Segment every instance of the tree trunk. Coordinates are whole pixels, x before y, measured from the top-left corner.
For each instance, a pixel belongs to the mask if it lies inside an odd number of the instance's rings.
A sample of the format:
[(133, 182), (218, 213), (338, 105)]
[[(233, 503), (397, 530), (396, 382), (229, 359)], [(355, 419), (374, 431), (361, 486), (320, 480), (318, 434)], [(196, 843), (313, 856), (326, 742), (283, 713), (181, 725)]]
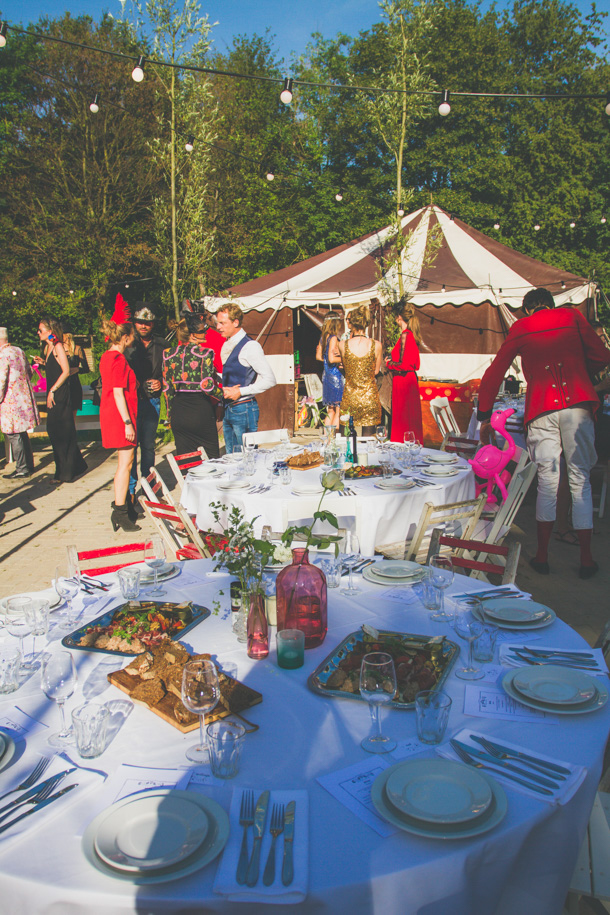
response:
[(180, 318), (180, 306), (178, 294), (178, 256), (177, 233), (176, 176), (176, 102), (175, 69), (172, 68), (171, 75), (170, 101), (171, 109), (170, 168), (171, 200), (171, 229), (172, 251), (172, 296), (174, 305), (176, 320)]

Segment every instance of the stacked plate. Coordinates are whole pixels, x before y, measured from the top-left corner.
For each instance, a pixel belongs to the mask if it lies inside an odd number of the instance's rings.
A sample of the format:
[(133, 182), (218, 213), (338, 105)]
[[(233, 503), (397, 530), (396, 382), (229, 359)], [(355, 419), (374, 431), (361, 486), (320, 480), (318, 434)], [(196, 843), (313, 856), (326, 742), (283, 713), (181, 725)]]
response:
[(222, 474), (223, 470), (219, 467), (205, 462), (197, 466), (189, 469), (189, 474), (198, 478), (204, 478), (210, 476)]
[(144, 793), (121, 800), (97, 816), (89, 825), (83, 836), (83, 850), (88, 861), (98, 870), (113, 877), (137, 884), (154, 884), (179, 879), (200, 869), (219, 855), (229, 838), (229, 818), (217, 803), (200, 794), (167, 789)]
[(364, 578), (368, 581), (388, 587), (397, 584), (412, 584), (421, 580), (425, 572), (418, 563), (408, 561), (390, 560), (383, 560), (366, 567), (362, 573)]
[(601, 679), (572, 668), (549, 664), (512, 670), (505, 675), (502, 682), (503, 687), (510, 696), (525, 705), (539, 710), (566, 715), (584, 714), (599, 709), (607, 703), (609, 695), (607, 687)]
[(376, 483), (375, 487), (387, 491), (403, 491), (411, 488), (415, 486), (415, 481), (412, 479), (399, 478), (395, 479), (383, 479)]
[(481, 612), (473, 611), (474, 615), (484, 622), (491, 622), (503, 629), (530, 629), (543, 628), (552, 624), (556, 618), (555, 612), (544, 605), (530, 600), (526, 600), (522, 598), (505, 597), (486, 600), (481, 603)]
[(14, 756), (16, 747), (13, 738), (5, 731), (0, 729), (0, 771), (6, 768), (9, 764)]
[(25, 592), (0, 599), (0, 614), (4, 615), (7, 609), (6, 602), (12, 597), (26, 597), (34, 599), (44, 600), (48, 601), (51, 610), (55, 609), (60, 606), (62, 601), (53, 587), (45, 590), (37, 592)]
[(458, 463), (458, 459), (456, 455), (446, 453), (446, 452), (439, 451), (439, 452), (428, 453), (421, 458), (425, 463), (434, 464), (442, 464), (449, 465)]
[[(171, 579), (180, 574), (180, 568), (173, 563), (165, 562), (163, 566), (159, 567), (157, 571), (157, 579), (159, 582)], [(148, 584), (154, 582), (154, 571), (143, 563), (140, 569), (140, 584)]]
[(447, 759), (423, 759), (401, 762), (383, 771), (374, 782), (371, 791), (372, 801), (378, 813), (385, 819), (402, 830), (430, 838), (457, 839), (476, 836), (492, 829), (504, 818), (507, 807), (506, 797), (502, 788), (486, 773)]
[(240, 479), (235, 479), (233, 480), (228, 480), (216, 483), (217, 488), (222, 491), (240, 491), (252, 487), (252, 482)]
[(317, 496), (322, 494), (323, 488), (320, 483), (295, 482), (292, 487), (293, 494), (300, 496)]

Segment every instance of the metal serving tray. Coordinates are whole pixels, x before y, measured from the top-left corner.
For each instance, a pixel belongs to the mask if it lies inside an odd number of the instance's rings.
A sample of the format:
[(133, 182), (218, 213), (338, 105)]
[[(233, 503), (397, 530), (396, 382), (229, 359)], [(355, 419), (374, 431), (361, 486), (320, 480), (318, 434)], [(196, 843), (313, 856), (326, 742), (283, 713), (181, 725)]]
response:
[[(127, 602), (108, 611), (69, 634), (62, 639), (62, 646), (72, 649), (130, 657), (144, 652), (128, 652), (78, 644), (80, 640), (92, 626), (99, 625), (103, 627), (109, 625), (117, 613), (128, 608), (131, 602)], [(190, 612), (165, 610), (164, 609), (172, 606), (170, 602), (145, 600), (145, 604), (154, 603), (164, 615), (178, 619), (184, 619), (186, 625), (182, 628), (168, 634), (168, 639), (180, 639), (188, 632), (201, 622), (211, 615), (211, 611), (207, 608), (190, 603)], [(181, 605), (176, 604), (173, 606), (180, 607)]]
[[(388, 639), (398, 640), (404, 649), (406, 655), (413, 657), (420, 653), (426, 656), (427, 664), (431, 664), (437, 678), (432, 686), (420, 688), (441, 689), (460, 651), (459, 645), (441, 636), (428, 636), (385, 630), (378, 630), (366, 625), (359, 630), (347, 636), (337, 647), (310, 675), (307, 682), (310, 690), (326, 697), (354, 699), (364, 701), (360, 695), (359, 690), (352, 692), (325, 686), (333, 673), (339, 669), (339, 663), (353, 653), (355, 648), (365, 642), (371, 642), (371, 650), (385, 650), (382, 648), (372, 648), (373, 643), (378, 643)], [(403, 710), (414, 708), (414, 701), (404, 701), (395, 699), (386, 705)]]

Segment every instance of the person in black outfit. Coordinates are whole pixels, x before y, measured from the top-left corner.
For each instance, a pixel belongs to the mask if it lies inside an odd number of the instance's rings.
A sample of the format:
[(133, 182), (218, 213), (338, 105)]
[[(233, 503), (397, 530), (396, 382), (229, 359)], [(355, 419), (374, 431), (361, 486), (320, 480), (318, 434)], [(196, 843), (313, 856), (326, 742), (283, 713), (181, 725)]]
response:
[(66, 482), (71, 482), (87, 470), (87, 465), (78, 447), (71, 402), (69, 381), (70, 373), (68, 360), (62, 341), (62, 332), (60, 323), (51, 316), (43, 316), (39, 323), (38, 333), (41, 343), (45, 344), (45, 356), (47, 387), (47, 432), (53, 448), (56, 468), (52, 482), (56, 485)]
[[(163, 372), (163, 352), (169, 345), (165, 339), (154, 334), (154, 323), (156, 315), (151, 305), (141, 302), (136, 304), (133, 319), (135, 330), (135, 341), (124, 353), (128, 362), (135, 374), (138, 385), (137, 438), (140, 451), (140, 476), (147, 476), (155, 461), (155, 447), (156, 433), (159, 419)], [(135, 494), (138, 477), (137, 455), (132, 465), (129, 490), (131, 504), (141, 514), (141, 509), (136, 505)]]
[(70, 369), (70, 376), (69, 380), (71, 400), (75, 424), (77, 412), (82, 409), (83, 399), (83, 391), (79, 375), (81, 373), (87, 373), (90, 371), (85, 353), (82, 347), (75, 342), (71, 329), (62, 320), (63, 338), (63, 344), (67, 356)]

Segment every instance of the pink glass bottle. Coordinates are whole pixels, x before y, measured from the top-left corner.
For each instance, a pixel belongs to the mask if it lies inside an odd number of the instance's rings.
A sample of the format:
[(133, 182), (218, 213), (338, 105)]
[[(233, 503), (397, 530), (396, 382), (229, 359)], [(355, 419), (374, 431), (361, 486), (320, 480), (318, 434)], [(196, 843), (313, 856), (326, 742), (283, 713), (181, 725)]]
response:
[(308, 549), (292, 549), (293, 560), (291, 565), (285, 568), (278, 574), (276, 583), (277, 625), (278, 632), (285, 629), (299, 629), (305, 634), (305, 649), (316, 647), (324, 641), (327, 631), (327, 599), (326, 578), (321, 569), (309, 563)]
[(253, 659), (262, 659), (267, 657), (269, 652), (268, 625), (265, 610), (265, 595), (263, 589), (256, 589), (249, 592), (249, 608), (247, 624), (247, 655)]

